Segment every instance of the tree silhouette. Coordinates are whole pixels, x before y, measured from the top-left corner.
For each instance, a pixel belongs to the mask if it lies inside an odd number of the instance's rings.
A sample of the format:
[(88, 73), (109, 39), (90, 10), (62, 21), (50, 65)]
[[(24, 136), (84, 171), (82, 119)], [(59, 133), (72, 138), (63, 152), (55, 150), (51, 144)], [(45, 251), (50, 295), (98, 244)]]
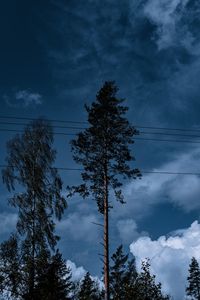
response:
[(112, 255), (111, 259), (113, 263), (111, 267), (110, 268), (110, 283), (111, 289), (110, 287), (112, 298), (116, 300), (120, 300), (125, 299), (125, 286), (126, 270), (127, 266), (126, 265), (128, 259), (128, 255), (125, 255), (123, 252), (123, 248), (121, 244), (117, 249), (115, 253)]
[(10, 294), (14, 299), (19, 297), (21, 293), (22, 289), (22, 275), (20, 271), (20, 265), (21, 261), (19, 253), (19, 250), (18, 239), (16, 235), (11, 235), (11, 237), (0, 245), (0, 264), (1, 292), (5, 294), (6, 293)]
[(162, 293), (161, 288), (161, 283), (156, 283), (155, 279), (156, 275), (151, 275), (150, 270), (150, 261), (151, 260), (147, 259), (142, 262), (142, 269), (141, 273), (138, 274), (135, 284), (136, 296), (135, 300), (166, 300), (170, 299), (168, 295), (164, 296)]
[(188, 283), (189, 284), (186, 290), (187, 295), (193, 297), (192, 299), (195, 299), (200, 300), (200, 270), (199, 265), (197, 261), (194, 257), (192, 257), (191, 262), (189, 266), (189, 276), (187, 277)]
[(114, 82), (106, 82), (96, 96), (96, 101), (89, 106), (85, 106), (88, 116), (89, 127), (82, 132), (78, 134), (77, 138), (72, 141), (72, 145), (73, 157), (76, 162), (82, 165), (84, 169), (82, 173), (83, 184), (71, 187), (69, 195), (70, 196), (77, 192), (84, 197), (91, 196), (96, 200), (99, 212), (104, 215), (104, 270), (105, 300), (110, 300), (109, 289), (109, 210), (111, 206), (109, 203), (109, 190), (113, 189), (117, 200), (124, 204), (124, 198), (121, 191), (122, 183), (119, 177), (128, 178), (136, 178), (141, 176), (139, 170), (131, 168), (128, 163), (134, 160), (128, 145), (133, 144), (133, 136), (138, 133), (136, 129), (130, 125), (128, 121), (125, 117), (128, 108), (123, 105), (124, 99), (120, 99), (115, 96), (118, 90)]
[(72, 292), (73, 284), (71, 280), (71, 270), (66, 266), (66, 262), (65, 261), (62, 257), (61, 253), (57, 250), (55, 254), (51, 257), (49, 259), (47, 263), (41, 268), (41, 272), (38, 277), (36, 289), (37, 299), (44, 300), (67, 300), (71, 299), (70, 294)]
[(42, 119), (31, 122), (25, 129), (23, 135), (18, 135), (9, 141), (7, 145), (7, 166), (3, 171), (3, 180), (10, 192), (14, 191), (14, 195), (10, 198), (9, 203), (18, 210), (17, 232), (20, 237), (21, 241), (20, 249), (23, 263), (23, 272), (26, 277), (24, 280), (26, 299), (35, 300), (34, 291), (38, 274), (37, 269), (37, 262), (44, 253), (54, 249), (59, 238), (55, 234), (55, 229), (54, 218), (60, 219), (66, 207), (66, 200), (61, 196), (62, 182), (56, 168), (52, 166), (55, 160), (56, 152), (52, 147), (53, 143), (53, 135), (52, 128), (48, 122)]
[(93, 280), (92, 279), (89, 272), (87, 272), (82, 281), (80, 284), (80, 289), (78, 295), (78, 300), (101, 300), (101, 293), (96, 282)]
[(124, 283), (124, 300), (128, 300), (137, 299), (137, 290), (135, 286), (136, 286), (136, 282), (138, 275), (135, 264), (135, 260), (134, 258), (130, 260), (129, 260), (127, 265), (126, 272), (124, 278), (123, 285)]

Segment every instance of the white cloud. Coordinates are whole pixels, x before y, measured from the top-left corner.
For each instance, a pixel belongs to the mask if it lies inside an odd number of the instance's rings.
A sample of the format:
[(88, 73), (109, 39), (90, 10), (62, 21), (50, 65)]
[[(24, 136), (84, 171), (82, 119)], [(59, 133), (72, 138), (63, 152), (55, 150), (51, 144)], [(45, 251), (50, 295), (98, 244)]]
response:
[[(72, 281), (78, 281), (82, 280), (86, 273), (87, 272), (82, 266), (78, 267), (77, 267), (75, 263), (69, 260), (67, 260), (67, 268), (68, 266), (71, 270), (72, 274)], [(104, 285), (102, 281), (98, 278), (100, 277), (94, 276), (90, 276), (92, 280), (96, 281), (99, 286), (100, 289), (103, 289)]]
[(82, 267), (77, 267), (75, 263), (69, 260), (67, 260), (67, 266), (71, 269), (72, 275), (72, 280), (74, 281), (78, 281), (82, 279), (85, 275), (86, 274), (86, 270), (81, 266)]
[(151, 269), (152, 273), (156, 274), (157, 280), (161, 282), (164, 292), (170, 294), (177, 300), (182, 300), (184, 296), (187, 283), (188, 269), (190, 261), (193, 256), (200, 262), (200, 224), (196, 221), (188, 228), (177, 232), (168, 238), (164, 236), (159, 237), (157, 240), (153, 240), (149, 237), (141, 237), (135, 242), (130, 245), (130, 250), (136, 258), (136, 264), (139, 271), (141, 265), (141, 261), (148, 257), (151, 262)]
[(11, 213), (1, 213), (0, 216), (0, 226), (1, 230), (0, 231), (1, 235), (10, 233), (11, 232), (14, 230), (17, 222), (17, 214)]
[(57, 224), (57, 227), (58, 231), (64, 232), (68, 234), (74, 240), (79, 241), (81, 240), (89, 242), (93, 242), (93, 241), (98, 239), (99, 235), (99, 231), (97, 227), (99, 227), (97, 225), (93, 224), (93, 222), (98, 223), (99, 221), (97, 216), (93, 214), (89, 214), (85, 215), (80, 213), (75, 212), (68, 215), (67, 215), (66, 219), (60, 220), (62, 221)]
[[(157, 204), (168, 202), (180, 208), (186, 212), (188, 212), (200, 209), (200, 203), (199, 199), (200, 191), (200, 177), (197, 175), (175, 175), (167, 174), (163, 175), (159, 174), (144, 174), (141, 180), (133, 180), (125, 186), (123, 191), (124, 193), (126, 204), (122, 205), (115, 202), (113, 212), (116, 217), (130, 217), (130, 212), (132, 213), (132, 217), (136, 220), (150, 213), (153, 207)], [(151, 170), (157, 172), (162, 172), (166, 171), (173, 172), (195, 172), (199, 173), (200, 157), (200, 152), (198, 147), (183, 154), (177, 154), (172, 161), (164, 164), (159, 168)]]
[[(185, 8), (189, 0), (148, 0), (142, 5), (143, 13), (151, 22), (157, 26), (157, 44), (159, 49), (163, 49), (173, 45), (177, 45), (179, 33), (184, 31), (184, 34), (181, 35), (181, 43), (186, 45), (189, 41), (190, 45), (193, 41), (193, 37), (190, 32), (188, 32), (184, 26), (180, 26), (179, 22), (181, 19)], [(136, 8), (134, 4), (132, 9)], [(144, 2), (139, 1), (142, 3)]]
[(117, 228), (121, 239), (123, 243), (127, 244), (136, 239), (142, 236), (146, 236), (149, 234), (146, 232), (139, 232), (138, 229), (137, 223), (132, 219), (122, 219), (117, 222)]
[(25, 106), (28, 106), (32, 104), (38, 105), (42, 104), (42, 99), (41, 101), (42, 96), (40, 94), (36, 93), (32, 93), (26, 90), (20, 90), (22, 91), (18, 91), (15, 96), (17, 100), (21, 100), (23, 101)]
[(43, 101), (42, 100), (42, 95), (38, 93), (33, 93), (27, 90), (20, 90), (15, 93), (11, 98), (11, 96), (5, 95), (3, 97), (7, 105), (11, 107), (19, 107), (23, 106), (24, 107), (28, 107), (34, 105), (41, 105)]

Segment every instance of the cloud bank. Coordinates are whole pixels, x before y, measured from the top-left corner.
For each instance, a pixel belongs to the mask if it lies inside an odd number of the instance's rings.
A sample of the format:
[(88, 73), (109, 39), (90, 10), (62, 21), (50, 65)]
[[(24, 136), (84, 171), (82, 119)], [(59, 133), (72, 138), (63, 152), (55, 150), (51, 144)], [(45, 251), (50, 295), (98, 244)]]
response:
[[(200, 203), (199, 199), (200, 191), (200, 179), (198, 174), (190, 175), (167, 174), (163, 175), (157, 174), (144, 174), (142, 180), (132, 181), (125, 186), (123, 191), (125, 196), (126, 205), (121, 205), (115, 202), (114, 203), (114, 215), (121, 217), (129, 216), (131, 211), (136, 220), (150, 214), (155, 205), (165, 203), (170, 203), (174, 206), (179, 208), (188, 213), (200, 209)], [(171, 161), (162, 165), (158, 168), (151, 170), (155, 172), (162, 172), (166, 171), (173, 172), (193, 172), (199, 173), (199, 168), (196, 166), (200, 165), (200, 152), (198, 148), (194, 149), (181, 154), (179, 153), (174, 156)]]
[(141, 237), (135, 242), (130, 245), (130, 250), (132, 254), (136, 257), (136, 264), (138, 269), (140, 269), (141, 261), (148, 257), (151, 262), (151, 267), (152, 273), (156, 274), (156, 279), (162, 283), (163, 291), (173, 296), (177, 300), (181, 300), (184, 298), (185, 290), (187, 283), (188, 269), (190, 261), (193, 256), (200, 262), (200, 224), (196, 221), (191, 224), (192, 225), (188, 228), (175, 233), (168, 237), (164, 236), (159, 237), (157, 240), (153, 240), (149, 237)]

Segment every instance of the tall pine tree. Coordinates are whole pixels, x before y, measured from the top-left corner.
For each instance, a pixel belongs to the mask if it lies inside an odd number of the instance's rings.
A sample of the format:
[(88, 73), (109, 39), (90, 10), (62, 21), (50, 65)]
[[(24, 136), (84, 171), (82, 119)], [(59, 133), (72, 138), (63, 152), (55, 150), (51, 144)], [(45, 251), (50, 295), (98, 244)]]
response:
[(7, 145), (7, 166), (3, 173), (3, 180), (10, 192), (14, 191), (14, 195), (10, 198), (9, 203), (18, 210), (17, 232), (20, 238), (21, 242), (20, 246), (21, 258), (23, 269), (23, 279), (25, 299), (32, 300), (36, 300), (35, 291), (38, 273), (37, 262), (44, 253), (54, 249), (59, 238), (55, 234), (55, 227), (54, 218), (60, 219), (66, 207), (66, 201), (61, 194), (62, 188), (62, 182), (56, 168), (52, 167), (56, 156), (56, 151), (52, 148), (53, 144), (53, 135), (52, 128), (48, 122), (44, 120), (35, 120), (28, 125), (22, 135), (18, 135), (9, 141)]
[(83, 184), (71, 188), (69, 196), (77, 192), (84, 197), (91, 195), (96, 200), (99, 212), (104, 215), (104, 270), (105, 300), (110, 300), (109, 285), (109, 221), (109, 195), (110, 189), (113, 189), (117, 200), (124, 204), (124, 199), (121, 191), (122, 183), (120, 180), (120, 175), (124, 178), (136, 178), (141, 176), (139, 170), (131, 168), (129, 164), (134, 158), (131, 154), (129, 145), (133, 144), (133, 136), (139, 132), (131, 125), (125, 116), (128, 108), (123, 105), (124, 99), (121, 99), (116, 96), (118, 89), (114, 82), (106, 82), (96, 96), (96, 101), (89, 106), (85, 106), (88, 116), (88, 121), (89, 127), (82, 132), (78, 134), (77, 138), (72, 141), (72, 145), (73, 157), (76, 162), (82, 165), (84, 169), (82, 173)]
[(198, 262), (194, 257), (192, 257), (191, 262), (189, 266), (189, 275), (187, 278), (188, 282), (188, 286), (186, 289), (186, 291), (187, 295), (192, 297), (192, 299), (200, 300), (200, 270)]

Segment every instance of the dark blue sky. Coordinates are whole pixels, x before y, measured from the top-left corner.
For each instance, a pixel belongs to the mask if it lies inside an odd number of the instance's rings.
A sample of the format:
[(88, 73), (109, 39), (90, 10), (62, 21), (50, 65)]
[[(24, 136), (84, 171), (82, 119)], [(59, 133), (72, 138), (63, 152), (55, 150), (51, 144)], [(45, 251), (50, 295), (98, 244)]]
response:
[[(39, 1), (7, 0), (0, 3), (0, 34), (1, 38), (0, 57), (0, 86), (1, 116), (27, 117), (32, 118), (43, 116), (50, 119), (83, 121), (87, 119), (83, 107), (85, 103), (91, 103), (105, 80), (115, 80), (119, 88), (119, 96), (124, 97), (129, 108), (128, 117), (133, 124), (143, 126), (200, 129), (199, 119), (200, 105), (199, 97), (200, 93), (200, 34), (199, 1), (191, 0), (166, 0), (160, 1), (154, 0), (113, 0), (101, 1), (95, 0)], [(200, 204), (199, 198), (200, 192), (198, 176), (167, 176), (148, 174), (140, 182), (126, 183), (125, 192), (127, 203), (123, 208), (116, 204), (111, 216), (112, 249), (123, 242), (127, 248), (134, 239), (147, 234), (154, 239), (178, 229), (187, 227), (195, 220), (199, 220)], [(100, 250), (97, 240), (102, 232), (90, 223), (101, 219), (93, 202), (74, 198), (70, 202), (64, 220), (58, 225), (62, 238), (60, 245), (66, 257), (95, 274), (100, 274), (101, 264), (97, 254)], [(189, 171), (200, 172), (199, 144), (151, 141), (136, 141), (133, 149), (136, 159), (135, 166), (148, 170), (172, 171), (185, 172)], [(56, 136), (55, 143), (58, 153), (58, 165), (69, 167), (74, 166), (70, 152), (69, 142), (70, 137)], [(2, 220), (9, 223), (6, 215), (14, 213), (6, 205), (7, 193), (1, 182), (1, 210)], [(79, 181), (79, 173), (61, 172), (65, 185)], [(4, 162), (6, 141), (13, 136), (13, 133), (0, 132), (2, 144), (1, 151), (1, 162)], [(150, 135), (140, 133), (142, 137), (177, 139), (181, 137)], [(9, 231), (6, 226), (1, 238), (5, 238)], [(199, 132), (182, 132), (182, 134), (194, 134)], [(9, 128), (20, 128), (11, 124)], [(73, 132), (66, 129), (62, 132)], [(151, 131), (145, 128), (140, 131)], [(1, 128), (9, 127), (1, 124)]]

